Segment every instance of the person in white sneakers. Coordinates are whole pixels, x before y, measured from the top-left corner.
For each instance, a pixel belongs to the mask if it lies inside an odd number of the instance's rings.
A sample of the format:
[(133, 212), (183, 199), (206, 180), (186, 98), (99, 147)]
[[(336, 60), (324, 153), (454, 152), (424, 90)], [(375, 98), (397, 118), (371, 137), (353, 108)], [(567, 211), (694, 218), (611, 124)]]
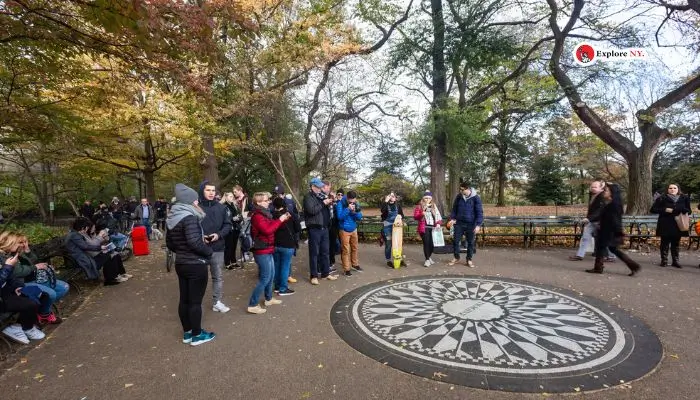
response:
[(203, 230), (205, 243), (211, 248), (213, 252), (209, 261), (212, 283), (213, 306), (212, 309), (216, 312), (227, 313), (230, 309), (221, 301), (222, 297), (223, 280), (222, 273), (224, 266), (225, 244), (225, 238), (230, 232), (232, 228), (232, 217), (228, 208), (216, 200), (216, 187), (207, 181), (205, 181), (200, 185), (199, 200), (199, 205), (206, 215), (201, 224)]
[(12, 254), (0, 254), (2, 265), (0, 272), (0, 313), (18, 313), (18, 323), (10, 325), (1, 332), (9, 338), (23, 344), (27, 344), (32, 340), (42, 340), (46, 335), (36, 327), (38, 321), (37, 316), (38, 305), (37, 301), (46, 301), (46, 295), (42, 295), (41, 290), (35, 287), (29, 287), (25, 288), (20, 280), (12, 279), (11, 277), (14, 266), (19, 262), (19, 251)]
[(273, 285), (275, 273), (274, 255), (275, 249), (275, 232), (289, 220), (291, 219), (291, 214), (287, 211), (275, 220), (269, 210), (269, 206), (271, 202), (269, 193), (259, 192), (254, 195), (253, 199), (254, 203), (254, 207), (251, 213), (251, 233), (253, 240), (253, 244), (252, 249), (255, 261), (259, 268), (258, 281), (250, 297), (248, 305), (247, 312), (253, 314), (261, 314), (267, 311), (259, 305), (260, 295), (264, 293), (265, 300), (264, 303), (267, 306), (281, 304), (281, 300), (273, 299)]
[(419, 223), (418, 228), (418, 232), (422, 239), (423, 243), (423, 248), (425, 260), (424, 267), (429, 267), (435, 263), (432, 259), (432, 255), (434, 250), (434, 246), (432, 237), (433, 229), (441, 229), (442, 217), (438, 208), (433, 201), (432, 192), (426, 190), (421, 200), (414, 210), (414, 219)]
[(454, 258), (448, 265), (454, 265), (459, 263), (460, 255), (460, 244), (462, 236), (466, 235), (467, 252), (466, 259), (466, 265), (471, 268), (475, 267), (472, 259), (476, 251), (475, 242), (476, 234), (479, 233), (483, 220), (483, 209), (482, 202), (475, 189), (470, 186), (467, 182), (460, 183), (460, 192), (455, 198), (453, 202), (450, 218), (450, 222), (454, 229), (453, 242), (453, 252)]

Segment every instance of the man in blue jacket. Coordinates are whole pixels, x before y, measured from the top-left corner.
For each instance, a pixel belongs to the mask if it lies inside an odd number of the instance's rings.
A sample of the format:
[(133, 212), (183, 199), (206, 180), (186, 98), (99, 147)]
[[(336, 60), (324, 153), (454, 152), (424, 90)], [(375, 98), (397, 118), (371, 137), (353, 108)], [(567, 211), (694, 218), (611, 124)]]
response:
[(341, 244), (341, 255), (344, 275), (348, 277), (352, 275), (351, 268), (358, 272), (364, 271), (359, 265), (358, 250), (358, 242), (357, 221), (362, 220), (362, 214), (359, 203), (357, 201), (357, 193), (351, 189), (343, 199), (337, 202), (335, 210), (339, 226), (339, 233)]
[(222, 271), (224, 265), (225, 237), (231, 232), (232, 226), (232, 217), (228, 207), (216, 200), (216, 186), (205, 180), (200, 186), (199, 198), (199, 205), (204, 211), (206, 215), (201, 222), (205, 242), (213, 251), (210, 261), (210, 269), (212, 280), (213, 306), (213, 311), (224, 313), (230, 310), (222, 301), (222, 288), (223, 284)]
[(478, 233), (483, 222), (483, 208), (481, 200), (474, 189), (466, 182), (460, 183), (460, 193), (455, 198), (453, 203), (450, 217), (450, 221), (454, 228), (453, 243), (453, 252), (454, 258), (448, 265), (454, 265), (459, 263), (460, 255), (460, 243), (463, 235), (466, 235), (467, 247), (467, 256), (466, 265), (471, 268), (475, 267), (472, 261), (473, 256), (475, 252), (475, 235)]

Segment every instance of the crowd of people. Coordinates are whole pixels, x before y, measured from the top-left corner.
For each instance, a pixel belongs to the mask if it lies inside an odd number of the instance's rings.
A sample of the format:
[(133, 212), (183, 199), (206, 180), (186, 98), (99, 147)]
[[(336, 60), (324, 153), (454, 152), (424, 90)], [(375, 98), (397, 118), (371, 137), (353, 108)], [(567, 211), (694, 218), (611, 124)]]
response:
[[(212, 311), (226, 314), (230, 309), (223, 301), (223, 270), (243, 268), (246, 262), (254, 261), (258, 268), (258, 280), (249, 297), (247, 311), (252, 314), (264, 314), (270, 306), (281, 304), (279, 297), (293, 295), (292, 259), (297, 254), (302, 228), (308, 232), (309, 284), (314, 285), (363, 272), (358, 252), (358, 223), (364, 219), (358, 193), (353, 190), (332, 192), (331, 183), (314, 177), (302, 201), (302, 211), (297, 210), (295, 202), (279, 184), (270, 192), (256, 192), (250, 200), (241, 186), (235, 186), (232, 191), (219, 194), (215, 185), (203, 181), (197, 192), (183, 184), (175, 185), (175, 195), (169, 203), (161, 198), (152, 207), (146, 198), (137, 204), (133, 198), (122, 207), (115, 197), (110, 205), (100, 204), (95, 211), (87, 200), (65, 240), (65, 248), (89, 279), (99, 280), (101, 275), (105, 286), (119, 285), (131, 278), (115, 245), (124, 218), (166, 232), (166, 245), (174, 254), (180, 294), (178, 312), (183, 330), (183, 342), (195, 346), (211, 341), (217, 335), (202, 328), (202, 303), (210, 275), (212, 282)], [(19, 314), (18, 322), (5, 328), (3, 334), (24, 344), (44, 337), (37, 325), (61, 323), (61, 319), (51, 311), (51, 306), (68, 292), (68, 283), (56, 279), (51, 265), (39, 262), (31, 250), (26, 236), (13, 232), (3, 232), (0, 236), (0, 282), (2, 299), (0, 312), (15, 312)], [(630, 277), (641, 271), (641, 266), (619, 249), (624, 237), (622, 222), (623, 208), (619, 185), (595, 179), (590, 186), (590, 200), (578, 252), (569, 259), (580, 262), (594, 239), (594, 266), (585, 272), (603, 274), (604, 264), (621, 260), (630, 268)], [(460, 264), (462, 238), (467, 246), (464, 265), (474, 269), (475, 239), (485, 218), (482, 203), (477, 191), (467, 182), (463, 182), (451, 205), (446, 225), (452, 234), (453, 258), (448, 265)], [(680, 238), (689, 234), (679, 218), (691, 213), (689, 197), (681, 193), (678, 185), (670, 184), (666, 194), (657, 197), (650, 211), (658, 215), (657, 234), (661, 239), (661, 266), (666, 268), (670, 249), (672, 267), (681, 268), (678, 249)], [(443, 216), (427, 190), (412, 211), (423, 245), (424, 267), (433, 266), (434, 245), (443, 246)], [(397, 194), (389, 193), (381, 204), (382, 236), (387, 267), (393, 268), (392, 231), (397, 217), (406, 218)], [(336, 255), (340, 255), (341, 272), (336, 267)], [(401, 258), (402, 267), (409, 264)]]
[[(363, 273), (358, 250), (358, 224), (364, 217), (357, 192), (340, 190), (333, 192), (330, 182), (315, 178), (309, 182), (309, 189), (302, 199), (303, 218), (292, 198), (278, 185), (271, 192), (257, 192), (249, 200), (239, 185), (233, 191), (223, 193), (217, 201), (217, 187), (207, 182), (200, 185), (199, 192), (180, 183), (175, 186), (175, 197), (166, 221), (167, 230), (166, 241), (168, 249), (175, 253), (175, 267), (178, 277), (180, 293), (178, 312), (183, 330), (183, 342), (196, 346), (214, 339), (216, 334), (202, 328), (202, 303), (210, 273), (212, 281), (212, 311), (225, 313), (231, 309), (222, 302), (223, 283), (222, 268), (242, 268), (249, 251), (258, 268), (258, 280), (248, 300), (247, 313), (264, 314), (268, 307), (283, 303), (275, 295), (280, 297), (295, 294), (289, 284), (298, 282), (291, 274), (292, 259), (298, 250), (301, 231), (306, 228), (308, 235), (309, 268), (308, 277), (310, 285), (318, 285), (325, 280), (336, 281), (339, 276), (350, 277), (355, 273)], [(461, 234), (467, 235), (467, 266), (474, 267), (473, 258), (475, 253), (474, 238), (483, 220), (483, 207), (475, 189), (464, 183), (460, 194), (455, 198), (450, 216), (450, 223), (457, 235), (452, 265), (459, 263)], [(429, 192), (425, 192), (414, 213), (424, 245), (425, 268), (435, 263), (431, 258), (434, 246), (433, 235), (441, 234), (442, 217)], [(390, 243), (393, 224), (399, 214), (403, 217), (403, 210), (394, 193), (387, 195), (381, 208), (384, 227), (381, 238), (386, 242), (385, 253), (387, 266), (393, 268)], [(336, 255), (340, 255), (340, 269), (335, 267)], [(240, 240), (241, 259), (235, 258)]]
[[(627, 256), (620, 248), (625, 238), (625, 234), (622, 223), (623, 209), (622, 199), (619, 186), (613, 183), (607, 183), (601, 179), (596, 179), (591, 182), (589, 191), (590, 197), (587, 214), (583, 221), (584, 226), (578, 250), (576, 255), (568, 258), (573, 261), (582, 261), (591, 241), (595, 242), (593, 254), (595, 259), (593, 268), (585, 271), (591, 273), (604, 273), (604, 263), (614, 263), (618, 258), (624, 262), (630, 270), (629, 276), (633, 276), (641, 270), (641, 265)], [(660, 238), (660, 261), (659, 266), (665, 267), (669, 265), (668, 261), (669, 249), (671, 254), (671, 266), (681, 269), (679, 250), (680, 238), (689, 236), (689, 216), (692, 212), (689, 197), (681, 192), (679, 184), (669, 184), (666, 193), (656, 196), (649, 213), (658, 214), (656, 229), (656, 236)]]

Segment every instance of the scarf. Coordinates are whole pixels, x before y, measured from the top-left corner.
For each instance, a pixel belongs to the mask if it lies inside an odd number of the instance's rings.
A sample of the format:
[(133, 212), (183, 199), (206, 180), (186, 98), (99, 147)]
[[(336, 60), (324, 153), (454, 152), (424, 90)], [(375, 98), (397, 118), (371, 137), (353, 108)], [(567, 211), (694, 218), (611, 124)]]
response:
[(667, 194), (668, 198), (670, 199), (675, 203), (679, 200), (680, 196), (681, 195), (675, 195)]
[(188, 204), (176, 203), (171, 208), (171, 212), (170, 216), (166, 220), (167, 229), (171, 230), (183, 219), (188, 216), (192, 215), (196, 217), (200, 221), (205, 217), (205, 213), (200, 209), (196, 208), (192, 205)]
[(424, 217), (426, 224), (426, 226), (430, 227), (435, 226), (436, 221), (442, 219), (441, 215), (437, 207), (433, 207), (434, 212), (430, 211), (430, 212), (425, 209), (424, 210)]
[(269, 219), (273, 219), (272, 213), (271, 213), (269, 209), (263, 208), (256, 204), (254, 207), (254, 211), (261, 213), (264, 216)]

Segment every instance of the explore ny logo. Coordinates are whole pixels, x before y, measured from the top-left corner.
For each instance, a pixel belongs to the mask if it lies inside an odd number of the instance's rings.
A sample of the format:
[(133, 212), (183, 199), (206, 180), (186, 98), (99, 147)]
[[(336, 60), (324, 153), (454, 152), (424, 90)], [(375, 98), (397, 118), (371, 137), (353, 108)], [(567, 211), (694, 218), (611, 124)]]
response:
[(644, 60), (649, 56), (646, 50), (642, 48), (634, 48), (620, 49), (604, 48), (592, 45), (588, 43), (581, 43), (574, 47), (573, 55), (574, 61), (577, 65), (588, 66), (593, 64), (596, 62), (619, 61), (626, 60)]

